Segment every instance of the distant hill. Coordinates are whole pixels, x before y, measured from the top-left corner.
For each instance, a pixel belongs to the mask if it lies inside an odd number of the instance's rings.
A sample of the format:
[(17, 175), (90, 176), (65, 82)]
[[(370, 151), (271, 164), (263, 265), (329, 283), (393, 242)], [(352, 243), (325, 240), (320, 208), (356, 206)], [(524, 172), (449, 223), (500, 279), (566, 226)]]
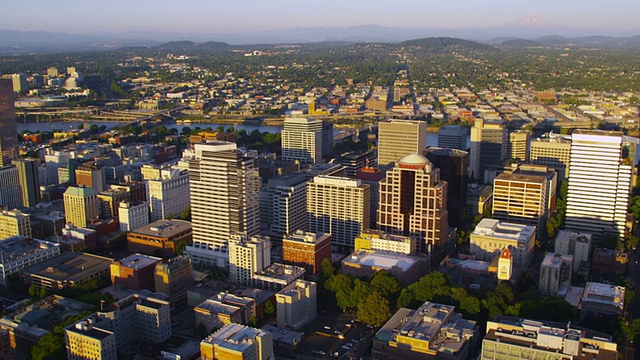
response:
[(189, 41), (173, 41), (153, 47), (153, 49), (161, 50), (169, 52), (183, 52), (192, 53), (214, 51), (225, 51), (230, 49), (232, 47), (228, 44), (223, 42), (216, 42), (210, 41), (201, 43)]
[(428, 51), (441, 51), (447, 49), (455, 48), (475, 50), (488, 50), (495, 49), (491, 46), (475, 42), (456, 38), (444, 37), (432, 37), (428, 38), (416, 39), (402, 42), (397, 45), (401, 47), (421, 47)]
[(537, 42), (532, 40), (520, 39), (509, 39), (511, 40), (507, 40), (503, 41), (500, 45), (504, 47), (512, 47), (516, 48), (529, 47), (537, 47), (542, 46)]

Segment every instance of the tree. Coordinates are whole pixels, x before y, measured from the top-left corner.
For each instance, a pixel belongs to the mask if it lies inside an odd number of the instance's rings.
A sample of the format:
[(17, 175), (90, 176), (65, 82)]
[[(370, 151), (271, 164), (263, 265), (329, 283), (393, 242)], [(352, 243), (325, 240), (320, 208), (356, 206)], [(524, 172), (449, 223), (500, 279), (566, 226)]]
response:
[(406, 288), (403, 288), (397, 300), (397, 307), (400, 308), (404, 308), (409, 307), (414, 300), (414, 296), (410, 290)]
[(334, 275), (336, 270), (333, 264), (329, 258), (324, 258), (320, 264), (322, 275), (327, 279)]
[(271, 315), (275, 313), (276, 309), (275, 305), (273, 301), (267, 301), (265, 304), (264, 312), (268, 315)]
[(383, 296), (388, 299), (397, 296), (401, 289), (398, 281), (390, 272), (386, 271), (378, 271), (372, 278), (370, 284), (373, 290), (379, 292)]
[(363, 303), (359, 305), (357, 315), (359, 320), (371, 326), (381, 326), (392, 316), (388, 300), (387, 300), (377, 292), (375, 291), (365, 299)]

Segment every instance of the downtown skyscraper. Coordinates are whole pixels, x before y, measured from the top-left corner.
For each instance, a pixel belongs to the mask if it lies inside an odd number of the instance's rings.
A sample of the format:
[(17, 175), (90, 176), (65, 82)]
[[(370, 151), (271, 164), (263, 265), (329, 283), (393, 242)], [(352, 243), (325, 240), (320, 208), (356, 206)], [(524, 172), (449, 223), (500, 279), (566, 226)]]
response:
[(229, 238), (234, 234), (250, 237), (259, 233), (259, 202), (258, 197), (260, 182), (256, 159), (246, 156), (237, 148), (235, 143), (220, 141), (214, 141), (205, 143), (196, 144), (188, 162), (193, 239), (193, 244), (185, 249), (185, 253), (191, 257), (194, 263), (212, 267), (227, 268), (229, 261)]
[(12, 159), (18, 159), (18, 151), (17, 128), (15, 115), (14, 96), (12, 81), (13, 80), (4, 78), (0, 80), (0, 155), (0, 166), (4, 166), (10, 164)]

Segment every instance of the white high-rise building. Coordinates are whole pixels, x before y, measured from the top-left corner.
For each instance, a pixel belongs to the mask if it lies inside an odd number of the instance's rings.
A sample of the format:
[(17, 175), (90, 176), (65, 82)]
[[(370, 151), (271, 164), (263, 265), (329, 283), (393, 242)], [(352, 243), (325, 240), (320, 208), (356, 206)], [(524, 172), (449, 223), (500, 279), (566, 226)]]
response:
[(318, 162), (323, 158), (323, 121), (309, 118), (288, 118), (284, 120), (283, 129), (281, 133), (282, 151), (282, 159), (293, 161), (298, 160), (302, 164), (310, 164)]
[(258, 196), (260, 185), (260, 180), (255, 158), (247, 157), (237, 148), (235, 143), (220, 141), (213, 141), (205, 143), (196, 144), (193, 152), (187, 156), (188, 164), (193, 237), (193, 244), (185, 249), (185, 253), (192, 257), (193, 263), (226, 268), (229, 262), (228, 243), (231, 234), (242, 234), (248, 237), (259, 233), (259, 205)]
[(271, 264), (270, 256), (271, 242), (269, 237), (257, 236), (252, 236), (248, 238), (243, 235), (231, 234), (229, 241), (229, 269), (230, 281), (239, 284), (252, 287), (253, 283), (254, 275), (262, 270)]
[(181, 171), (177, 169), (163, 169), (159, 171), (159, 175), (157, 179), (149, 179), (147, 182), (147, 199), (149, 200), (151, 221), (155, 221), (172, 217), (178, 217), (190, 206), (189, 197), (190, 192), (189, 181), (189, 175), (187, 171)]
[[(606, 233), (617, 234), (624, 237), (626, 217), (630, 194), (632, 173), (634, 164), (635, 144), (626, 143), (621, 132), (594, 130), (576, 130), (572, 135), (571, 157), (569, 167), (569, 176), (565, 228), (569, 230), (592, 233), (597, 236)], [(624, 151), (625, 147), (632, 151)]]
[(277, 310), (276, 308), (278, 328), (290, 328), (296, 330), (312, 321), (317, 315), (317, 287), (316, 283), (303, 280), (297, 280), (286, 287), (276, 294), (276, 298)]
[(398, 120), (392, 120), (388, 121), (382, 121), (378, 123), (378, 165), (383, 167), (396, 162), (407, 154), (422, 153), (426, 146), (426, 122), (420, 121)]
[(591, 252), (592, 234), (567, 231), (565, 230), (560, 230), (555, 239), (555, 252), (564, 255), (573, 255), (573, 263), (572, 267), (574, 272), (578, 271), (581, 263), (589, 261)]
[(136, 203), (120, 202), (118, 211), (119, 227), (120, 231), (131, 231), (146, 225), (149, 224), (149, 204), (145, 202)]

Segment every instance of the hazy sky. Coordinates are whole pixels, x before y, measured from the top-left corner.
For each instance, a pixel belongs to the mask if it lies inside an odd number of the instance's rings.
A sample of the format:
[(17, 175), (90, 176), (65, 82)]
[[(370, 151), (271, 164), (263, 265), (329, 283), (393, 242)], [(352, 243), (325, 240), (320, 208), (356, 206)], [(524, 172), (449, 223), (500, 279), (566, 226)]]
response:
[(41, 30), (72, 33), (139, 31), (195, 32), (206, 33), (234, 33), (247, 30), (286, 29), (297, 27), (343, 27), (371, 24), (404, 28), (419, 27), (454, 29), (469, 27), (483, 28), (516, 24), (524, 18), (535, 19), (546, 26), (558, 26), (599, 31), (604, 34), (625, 33), (640, 33), (640, 0), (452, 0), (397, 0), (393, 1), (371, 0), (266, 0), (238, 0), (234, 1), (222, 0), (103, 0), (5, 0), (2, 5), (3, 16), (0, 21), (0, 29), (27, 30)]

